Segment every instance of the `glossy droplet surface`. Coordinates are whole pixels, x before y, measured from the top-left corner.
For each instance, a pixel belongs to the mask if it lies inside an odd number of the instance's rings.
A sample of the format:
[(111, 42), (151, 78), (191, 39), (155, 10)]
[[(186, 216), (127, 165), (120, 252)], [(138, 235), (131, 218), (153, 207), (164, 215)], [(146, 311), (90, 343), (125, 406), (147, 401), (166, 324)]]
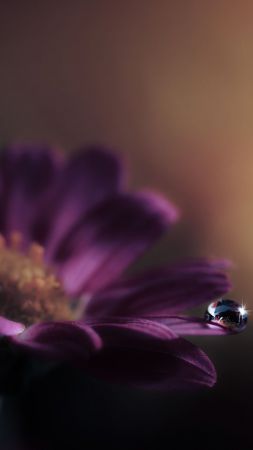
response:
[(233, 300), (227, 299), (220, 299), (213, 302), (209, 305), (205, 314), (205, 321), (215, 323), (235, 331), (242, 331), (246, 327), (248, 316), (248, 314), (244, 306), (240, 304)]

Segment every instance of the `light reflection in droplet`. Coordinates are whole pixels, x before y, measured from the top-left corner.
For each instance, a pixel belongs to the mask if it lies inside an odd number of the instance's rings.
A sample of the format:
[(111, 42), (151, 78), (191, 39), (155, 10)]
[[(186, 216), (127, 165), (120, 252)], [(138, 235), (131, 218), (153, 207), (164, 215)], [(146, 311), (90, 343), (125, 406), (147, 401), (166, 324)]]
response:
[(210, 303), (205, 314), (205, 320), (208, 322), (216, 323), (222, 326), (230, 329), (234, 331), (242, 331), (246, 326), (248, 318), (248, 313), (244, 305), (240, 304), (233, 300), (227, 299), (219, 299), (211, 303)]

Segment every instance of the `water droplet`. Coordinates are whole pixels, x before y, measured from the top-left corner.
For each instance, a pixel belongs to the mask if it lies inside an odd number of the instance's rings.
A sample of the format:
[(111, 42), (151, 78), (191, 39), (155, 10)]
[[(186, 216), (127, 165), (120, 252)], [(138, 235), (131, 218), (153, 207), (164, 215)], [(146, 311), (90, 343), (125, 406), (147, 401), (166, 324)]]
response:
[(247, 323), (248, 315), (247, 311), (244, 306), (238, 303), (233, 300), (227, 299), (220, 299), (213, 302), (209, 305), (205, 314), (205, 320), (208, 322), (213, 322), (235, 331), (241, 331), (245, 328)]

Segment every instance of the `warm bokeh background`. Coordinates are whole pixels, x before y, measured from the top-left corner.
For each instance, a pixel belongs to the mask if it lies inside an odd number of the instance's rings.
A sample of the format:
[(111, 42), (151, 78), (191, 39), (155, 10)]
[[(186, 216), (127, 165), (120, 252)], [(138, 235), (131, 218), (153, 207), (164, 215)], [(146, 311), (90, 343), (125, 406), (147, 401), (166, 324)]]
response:
[[(245, 0), (179, 0), (87, 1), (55, 2), (10, 1), (0, 3), (0, 142), (17, 140), (50, 142), (69, 150), (91, 143), (105, 144), (127, 157), (132, 170), (132, 186), (149, 185), (167, 193), (183, 209), (183, 222), (152, 254), (151, 260), (163, 261), (167, 258), (206, 254), (230, 257), (237, 265), (233, 275), (235, 286), (234, 296), (253, 309), (253, 229), (253, 26), (253, 2)], [(243, 376), (249, 381), (249, 375), (245, 368), (251, 357), (249, 337), (238, 337), (235, 358), (230, 354), (227, 365), (219, 368), (226, 380), (240, 366), (239, 371), (222, 398), (225, 403), (231, 392), (243, 384)], [(224, 360), (224, 353), (219, 353), (216, 345), (213, 351), (217, 361)], [(240, 397), (246, 395), (239, 387)]]
[(138, 185), (149, 184), (171, 195), (184, 211), (184, 224), (188, 233), (178, 245), (180, 253), (208, 253), (228, 256), (236, 262), (238, 268), (234, 275), (236, 295), (253, 307), (253, 286), (251, 274), (253, 261), (252, 243), (253, 145), (253, 4), (249, 1), (224, 0), (218, 1), (186, 0), (168, 1), (156, 0), (120, 2), (116, 0), (98, 1), (76, 1), (51, 2), (11, 1), (2, 3), (0, 13), (0, 141), (5, 142), (11, 140), (49, 141), (69, 150), (87, 143), (100, 142), (110, 146), (127, 156), (133, 171), (133, 184)]

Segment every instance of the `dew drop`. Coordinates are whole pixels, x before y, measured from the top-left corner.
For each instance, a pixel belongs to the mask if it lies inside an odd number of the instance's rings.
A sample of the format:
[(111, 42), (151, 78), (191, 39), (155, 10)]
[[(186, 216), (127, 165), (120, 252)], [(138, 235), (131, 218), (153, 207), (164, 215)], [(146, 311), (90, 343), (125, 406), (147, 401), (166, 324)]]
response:
[(205, 314), (205, 321), (210, 322), (216, 323), (222, 326), (230, 329), (234, 331), (241, 331), (245, 328), (247, 323), (248, 315), (247, 311), (244, 306), (240, 304), (233, 300), (227, 299), (219, 299), (211, 303), (210, 303)]

